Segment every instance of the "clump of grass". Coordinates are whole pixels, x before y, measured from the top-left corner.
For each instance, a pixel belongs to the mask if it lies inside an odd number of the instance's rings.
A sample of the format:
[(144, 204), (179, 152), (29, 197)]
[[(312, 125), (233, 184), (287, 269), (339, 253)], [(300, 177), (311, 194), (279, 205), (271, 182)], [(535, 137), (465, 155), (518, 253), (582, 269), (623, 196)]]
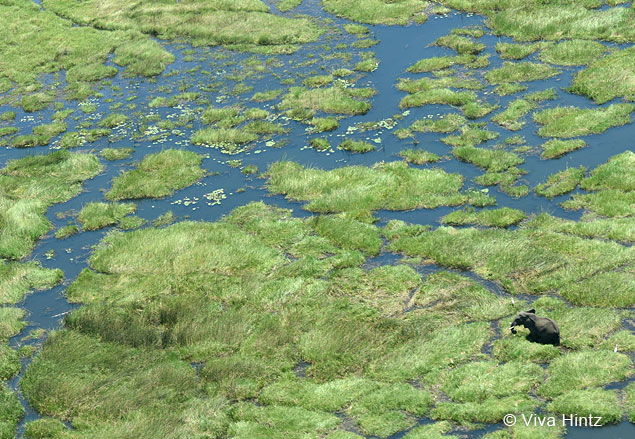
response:
[(251, 120), (262, 120), (268, 118), (271, 114), (266, 110), (258, 108), (249, 108), (244, 111), (243, 115), (246, 119)]
[(202, 162), (202, 157), (192, 152), (181, 150), (169, 149), (161, 152), (145, 156), (136, 169), (128, 171), (113, 179), (112, 188), (106, 194), (106, 198), (110, 200), (145, 198), (160, 198), (173, 194), (175, 190), (189, 186), (199, 180), (206, 173), (200, 166)]
[(314, 132), (320, 133), (321, 132), (326, 132), (335, 130), (339, 127), (339, 123), (337, 119), (333, 117), (327, 117), (325, 118), (314, 118), (309, 122), (314, 128)]
[(115, 224), (126, 216), (132, 213), (137, 209), (135, 203), (112, 203), (92, 202), (85, 205), (78, 214), (78, 220), (82, 225), (85, 230), (95, 230)]
[[(506, 332), (502, 338), (494, 342), (493, 349), (493, 355), (496, 360), (503, 362), (531, 362), (543, 364), (547, 363), (561, 355), (560, 350), (556, 347), (552, 345), (546, 345), (530, 342), (523, 337), (514, 337), (508, 336)], [(504, 322), (505, 324), (501, 331), (508, 329), (508, 324)]]
[(62, 422), (53, 418), (42, 418), (26, 423), (24, 430), (24, 437), (27, 439), (42, 439), (44, 438), (55, 439), (63, 438), (66, 428)]
[(568, 153), (582, 148), (586, 146), (585, 140), (579, 139), (571, 139), (567, 140), (555, 139), (551, 139), (541, 145), (543, 151), (540, 158), (547, 159), (552, 159), (560, 157)]
[(168, 225), (174, 222), (174, 215), (172, 211), (168, 211), (158, 217), (153, 221), (153, 225), (156, 227), (160, 227)]
[[(429, 4), (425, 1), (419, 0), (408, 0), (397, 2), (386, 0), (364, 0), (360, 1), (348, 0), (325, 0), (323, 3), (324, 10), (329, 13), (355, 21), (368, 24), (405, 25), (410, 21), (423, 22), (428, 18), (424, 12)], [(353, 29), (349, 24), (347, 32), (351, 29), (353, 34), (366, 33), (358, 29)]]
[(580, 236), (590, 238), (600, 238), (625, 242), (635, 242), (635, 232), (632, 228), (633, 219), (628, 217), (626, 218), (601, 218), (590, 215), (583, 215), (580, 221), (567, 221), (544, 214), (537, 217), (534, 221), (540, 220), (541, 226), (557, 232)]
[(613, 390), (593, 389), (587, 390), (574, 390), (557, 397), (547, 405), (546, 409), (550, 412), (570, 416), (571, 413), (580, 414), (581, 417), (587, 416), (601, 417), (601, 425), (621, 422), (622, 412), (619, 405), (617, 392)]
[(574, 40), (566, 40), (554, 45), (550, 45), (542, 50), (540, 56), (541, 60), (548, 63), (562, 65), (582, 65), (587, 64), (601, 57), (608, 50), (606, 46), (596, 41), (588, 40), (572, 39)]
[(546, 79), (557, 75), (562, 72), (558, 69), (546, 64), (527, 62), (511, 63), (513, 62), (505, 62), (502, 67), (488, 71), (485, 75), (486, 80), (492, 84), (499, 84), (507, 82), (518, 82), (533, 81), (541, 79)]
[(588, 68), (576, 74), (569, 91), (587, 96), (599, 104), (607, 102), (617, 97), (622, 97), (631, 101), (635, 99), (635, 95), (630, 85), (635, 77), (635, 48), (630, 47), (614, 52), (593, 62)]
[(536, 400), (523, 396), (516, 395), (502, 398), (490, 398), (480, 402), (467, 402), (463, 403), (445, 402), (438, 403), (432, 411), (430, 416), (434, 419), (440, 419), (451, 420), (461, 424), (471, 424), (475, 422), (496, 423), (502, 421), (504, 416), (509, 412), (509, 407), (515, 407), (515, 413), (524, 413), (527, 415), (532, 414), (538, 404)]
[(487, 103), (479, 102), (470, 102), (460, 108), (468, 119), (476, 119), (481, 118), (495, 110), (498, 106)]
[(75, 225), (68, 225), (66, 226), (60, 227), (55, 233), (55, 237), (58, 239), (65, 239), (79, 232), (79, 228)]
[(400, 151), (399, 156), (403, 158), (406, 162), (414, 164), (419, 165), (436, 162), (442, 159), (437, 155), (421, 149), (414, 149), (410, 148)]
[(480, 81), (474, 78), (465, 78), (457, 76), (446, 76), (441, 78), (433, 79), (426, 77), (414, 80), (409, 78), (400, 78), (397, 84), (398, 89), (412, 94), (417, 92), (429, 90), (435, 88), (453, 88), (476, 89), (482, 89), (483, 85)]
[(244, 167), (241, 171), (243, 174), (248, 175), (252, 175), (258, 173), (258, 166), (253, 164), (252, 165), (248, 165)]
[(435, 45), (449, 48), (460, 54), (477, 54), (481, 52), (486, 48), (485, 44), (476, 42), (469, 38), (454, 34), (441, 37), (435, 41)]
[(42, 290), (51, 288), (61, 282), (63, 275), (62, 271), (58, 269), (46, 269), (36, 262), (2, 262), (0, 265), (0, 304), (14, 304), (20, 302), (30, 290)]
[(4, 112), (0, 114), (0, 121), (10, 121), (15, 120), (16, 116), (16, 113), (13, 111), (4, 111)]
[(441, 218), (441, 223), (452, 225), (476, 225), (492, 227), (508, 227), (519, 223), (528, 217), (523, 211), (506, 207), (498, 209), (484, 210), (475, 211), (474, 209), (468, 210), (461, 210), (453, 212)]
[(525, 125), (525, 121), (521, 120), (520, 119), (531, 111), (536, 108), (536, 104), (527, 100), (521, 98), (510, 102), (507, 108), (502, 112), (495, 115), (491, 120), (501, 126), (512, 131), (520, 130)]
[[(306, 207), (310, 211), (324, 212), (369, 211), (379, 209), (400, 210), (437, 207), (441, 205), (457, 205), (466, 202), (466, 197), (458, 192), (462, 185), (462, 176), (455, 174), (450, 174), (438, 169), (427, 169), (423, 170), (410, 168), (404, 162), (395, 162), (378, 164), (370, 168), (358, 166), (345, 167), (329, 171), (314, 169), (307, 169), (298, 164), (290, 162), (279, 162), (271, 165), (266, 173), (268, 189), (275, 193), (281, 193), (294, 200), (310, 200)], [(344, 187), (337, 183), (343, 179), (351, 183)]]
[(501, 58), (506, 59), (518, 60), (523, 59), (539, 50), (542, 46), (541, 43), (523, 44), (508, 43), (498, 42), (496, 45), (496, 51), (500, 56)]
[(501, 96), (505, 96), (517, 93), (526, 90), (528, 86), (518, 83), (511, 83), (505, 82), (495, 87), (494, 92)]
[(327, 150), (331, 148), (331, 146), (328, 140), (324, 138), (313, 138), (310, 143), (312, 147), (321, 151), (323, 151)]
[[(498, 132), (488, 130), (481, 128), (482, 125), (474, 124), (461, 127), (461, 135), (453, 135), (447, 136), (441, 139), (442, 142), (456, 147), (467, 147), (472, 148), (476, 145), (498, 138), (499, 134)], [(475, 152), (470, 149), (464, 151), (470, 151)]]
[(91, 154), (72, 154), (67, 151), (58, 151), (50, 154), (31, 156), (9, 162), (0, 172), (0, 220), (3, 226), (0, 236), (0, 257), (7, 259), (21, 259), (29, 253), (35, 241), (49, 230), (51, 224), (44, 215), (47, 206), (68, 200), (81, 192), (82, 182), (100, 173), (103, 169), (97, 158)]
[(103, 128), (115, 128), (126, 123), (129, 117), (121, 113), (112, 113), (104, 118), (99, 122), (99, 126)]
[(359, 153), (363, 153), (370, 152), (375, 150), (375, 146), (365, 141), (357, 140), (347, 139), (338, 144), (338, 149), (351, 152)]
[(635, 384), (631, 383), (625, 388), (626, 400), (625, 402), (627, 414), (630, 421), (633, 422), (635, 419)]
[(3, 127), (1, 128), (0, 129), (0, 137), (9, 136), (15, 134), (19, 131), (17, 127)]
[(378, 67), (380, 62), (377, 58), (373, 57), (367, 57), (356, 64), (353, 68), (353, 70), (363, 72), (371, 72), (375, 71)]
[(0, 387), (0, 423), (2, 430), (0, 430), (5, 437), (11, 437), (15, 431), (18, 423), (24, 414), (24, 410), (16, 394), (13, 392), (3, 383)]
[(455, 113), (451, 113), (428, 119), (428, 118), (416, 120), (409, 129), (420, 132), (425, 132), (448, 133), (455, 131), (468, 122), (462, 115)]
[(313, 89), (308, 89), (300, 87), (292, 87), (288, 93), (284, 96), (280, 106), (281, 109), (320, 111), (327, 113), (352, 115), (361, 114), (365, 114), (372, 107), (366, 100), (376, 93), (370, 88), (349, 89), (338, 87), (333, 87)]
[(363, 25), (352, 23), (346, 23), (343, 27), (346, 32), (350, 34), (357, 35), (361, 35), (368, 34), (370, 31), (368, 27)]
[(134, 151), (134, 148), (103, 148), (100, 154), (103, 158), (110, 161), (118, 160), (122, 160), (130, 157)]
[(570, 192), (575, 189), (585, 175), (587, 169), (582, 166), (575, 168), (569, 168), (551, 175), (548, 177), (547, 181), (536, 186), (535, 190), (537, 194), (548, 198), (552, 198)]
[(140, 227), (146, 223), (146, 220), (138, 216), (132, 215), (134, 216), (127, 216), (120, 219), (117, 225), (118, 228), (124, 230), (131, 230), (136, 229)]
[(33, 93), (35, 94), (26, 95), (22, 96), (20, 103), (24, 111), (28, 113), (35, 112), (43, 109), (47, 107), (53, 100), (52, 96), (44, 93)]
[(330, 75), (317, 75), (308, 77), (303, 80), (303, 85), (310, 87), (323, 87), (332, 83), (334, 78)]
[(252, 101), (259, 102), (265, 102), (273, 100), (277, 98), (282, 93), (282, 89), (273, 89), (275, 90), (270, 90), (262, 92), (256, 92), (251, 98)]
[(209, 146), (221, 149), (225, 152), (230, 154), (240, 152), (240, 147), (258, 139), (258, 134), (247, 132), (233, 128), (205, 128), (192, 133), (191, 142), (196, 145)]
[(463, 106), (471, 102), (475, 102), (477, 98), (473, 92), (469, 91), (461, 91), (457, 92), (447, 88), (437, 88), (408, 95), (401, 99), (399, 106), (402, 108), (418, 107), (431, 104), (436, 104), (458, 106)]
[(535, 121), (543, 126), (538, 130), (538, 134), (545, 137), (556, 137), (565, 138), (593, 134), (599, 134), (607, 130), (612, 127), (627, 124), (631, 121), (630, 115), (635, 109), (635, 105), (631, 104), (615, 104), (605, 108), (591, 109), (585, 109), (573, 107), (557, 107), (544, 110), (533, 115)]
[(476, 58), (474, 55), (459, 55), (455, 56), (448, 56), (424, 58), (408, 68), (406, 72), (415, 73), (420, 73), (436, 71), (448, 68), (457, 64), (463, 65), (473, 63)]

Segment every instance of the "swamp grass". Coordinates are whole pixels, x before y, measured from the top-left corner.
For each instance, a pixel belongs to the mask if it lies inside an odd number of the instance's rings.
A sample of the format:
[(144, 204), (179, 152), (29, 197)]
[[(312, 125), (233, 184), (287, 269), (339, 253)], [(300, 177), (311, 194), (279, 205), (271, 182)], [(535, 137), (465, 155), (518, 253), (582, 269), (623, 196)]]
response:
[(335, 86), (326, 88), (310, 89), (299, 87), (292, 87), (287, 94), (284, 95), (279, 105), (280, 109), (295, 110), (320, 111), (325, 113), (350, 115), (365, 114), (370, 110), (371, 106), (367, 99), (373, 96), (377, 92), (371, 88), (344, 88)]
[(484, 210), (475, 211), (474, 209), (468, 210), (461, 210), (453, 212), (441, 218), (441, 223), (455, 226), (462, 225), (476, 225), (492, 227), (507, 227), (518, 224), (527, 217), (523, 211), (506, 207), (498, 209)]
[(537, 194), (548, 198), (551, 198), (565, 194), (574, 190), (578, 185), (584, 176), (587, 169), (582, 166), (575, 168), (568, 168), (562, 171), (553, 174), (548, 177), (547, 181), (536, 186), (535, 191)]
[(404, 25), (411, 21), (422, 23), (428, 18), (424, 12), (430, 3), (424, 0), (404, 0), (400, 1), (380, 0), (323, 0), (323, 7), (326, 12), (355, 21), (368, 24)]
[(567, 138), (585, 135), (602, 133), (612, 127), (624, 125), (630, 123), (631, 119), (631, 114), (635, 109), (635, 105), (631, 104), (614, 104), (604, 108), (592, 109), (586, 109), (568, 106), (569, 107), (558, 107), (546, 109), (533, 114), (534, 121), (543, 126), (538, 131), (539, 135), (545, 137), (552, 137)]
[(571, 152), (582, 148), (586, 146), (586, 142), (581, 139), (570, 139), (566, 140), (556, 139), (551, 139), (539, 146), (544, 150), (541, 154), (541, 159), (555, 159)]
[(123, 203), (119, 204), (115, 203), (91, 202), (82, 207), (76, 219), (82, 224), (84, 230), (96, 230), (116, 223), (123, 219), (126, 215), (133, 213), (136, 209), (135, 203)]
[(115, 200), (145, 198), (159, 198), (173, 194), (175, 190), (190, 186), (200, 179), (206, 172), (201, 168), (202, 156), (189, 151), (172, 149), (168, 149), (157, 153), (146, 155), (134, 170), (127, 171), (113, 179), (112, 188), (105, 194), (108, 200)]

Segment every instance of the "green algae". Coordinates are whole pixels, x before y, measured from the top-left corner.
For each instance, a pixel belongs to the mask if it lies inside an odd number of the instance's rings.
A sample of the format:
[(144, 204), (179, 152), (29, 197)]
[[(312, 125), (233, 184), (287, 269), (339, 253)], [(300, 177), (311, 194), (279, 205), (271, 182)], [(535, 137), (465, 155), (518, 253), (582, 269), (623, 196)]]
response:
[(460, 225), (476, 225), (492, 227), (507, 227), (518, 224), (527, 217), (523, 211), (506, 207), (498, 209), (476, 211), (472, 209), (455, 211), (441, 218), (441, 223), (455, 226)]
[(543, 126), (538, 131), (539, 135), (545, 137), (553, 137), (566, 138), (592, 134), (599, 134), (613, 127), (628, 124), (631, 120), (630, 114), (635, 110), (635, 106), (631, 104), (615, 104), (604, 108), (594, 109), (585, 109), (573, 107), (557, 107), (544, 110), (540, 112), (534, 113), (534, 120)]
[(160, 198), (173, 194), (175, 190), (184, 188), (193, 184), (201, 178), (205, 172), (200, 166), (202, 162), (202, 157), (195, 153), (183, 150), (170, 149), (157, 153), (146, 155), (134, 170), (124, 172), (113, 180), (112, 188), (106, 194), (106, 199), (113, 200), (148, 198)]

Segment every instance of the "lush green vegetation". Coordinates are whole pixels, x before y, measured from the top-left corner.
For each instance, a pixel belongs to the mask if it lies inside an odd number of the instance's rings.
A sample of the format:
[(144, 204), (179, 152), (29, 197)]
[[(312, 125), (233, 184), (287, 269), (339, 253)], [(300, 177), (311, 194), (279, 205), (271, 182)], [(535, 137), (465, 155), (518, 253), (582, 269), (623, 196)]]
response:
[(635, 105), (631, 104), (615, 104), (604, 108), (594, 109), (585, 109), (573, 107), (558, 107), (547, 109), (533, 114), (535, 121), (543, 126), (538, 130), (538, 134), (545, 137), (558, 137), (565, 138), (591, 134), (598, 134), (607, 130), (612, 127), (627, 124), (631, 121), (630, 115), (635, 109)]
[(575, 168), (568, 168), (562, 171), (556, 173), (548, 177), (547, 181), (538, 185), (535, 190), (537, 194), (550, 198), (565, 194), (574, 190), (578, 185), (586, 173), (586, 168), (582, 166)]
[(100, 152), (101, 156), (107, 160), (113, 161), (116, 160), (120, 160), (125, 159), (130, 157), (135, 150), (132, 148), (105, 148)]
[(322, 2), (325, 10), (330, 13), (356, 21), (369, 24), (399, 24), (403, 25), (413, 20), (420, 23), (426, 20), (427, 16), (424, 12), (430, 3), (425, 0), (401, 0), (397, 1), (391, 0), (325, 0)]
[(436, 162), (442, 159), (437, 155), (421, 149), (405, 149), (400, 152), (399, 156), (403, 158), (406, 162), (418, 165), (422, 165), (428, 163)]
[(67, 151), (58, 151), (47, 155), (37, 155), (11, 161), (0, 171), (0, 222), (3, 226), (0, 232), (0, 257), (7, 259), (21, 259), (29, 253), (35, 241), (50, 230), (50, 224), (44, 215), (48, 206), (68, 200), (81, 192), (82, 182), (95, 176), (103, 170), (98, 158), (91, 154), (72, 154)]
[(206, 172), (201, 168), (202, 158), (199, 154), (183, 150), (170, 149), (157, 153), (146, 155), (134, 170), (124, 172), (113, 180), (112, 188), (106, 194), (106, 198), (113, 200), (145, 198), (160, 198), (172, 194), (176, 190), (189, 186), (199, 180)]
[(607, 51), (607, 47), (600, 43), (595, 41), (583, 40), (566, 40), (554, 45), (551, 45), (543, 49), (540, 56), (542, 61), (553, 64), (564, 65), (582, 65), (587, 64), (598, 59)]
[(312, 112), (319, 111), (328, 113), (352, 115), (359, 114), (365, 114), (372, 107), (366, 100), (375, 94), (374, 90), (370, 88), (349, 88), (335, 87), (312, 89), (308, 89), (300, 87), (293, 87), (283, 98), (279, 108), (294, 110), (306, 110)]
[(486, 80), (492, 84), (499, 84), (509, 82), (516, 82), (533, 81), (541, 79), (546, 79), (558, 75), (561, 71), (549, 65), (529, 62), (518, 62), (520, 63), (505, 62), (502, 67), (488, 71), (485, 75)]
[(494, 227), (507, 227), (519, 223), (526, 218), (525, 212), (515, 209), (505, 207), (500, 209), (482, 210), (477, 211), (473, 209), (455, 211), (441, 218), (441, 223), (452, 225), (476, 225)]
[(90, 202), (84, 206), (79, 213), (77, 218), (85, 230), (96, 230), (116, 223), (123, 219), (126, 215), (133, 213), (136, 209), (135, 203), (124, 203), (120, 204), (114, 203)]

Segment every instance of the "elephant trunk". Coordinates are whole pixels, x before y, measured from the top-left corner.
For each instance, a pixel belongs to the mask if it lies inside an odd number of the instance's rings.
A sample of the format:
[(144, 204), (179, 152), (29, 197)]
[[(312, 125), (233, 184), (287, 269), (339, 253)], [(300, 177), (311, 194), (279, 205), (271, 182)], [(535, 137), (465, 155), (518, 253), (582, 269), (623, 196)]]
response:
[(510, 329), (510, 330), (512, 334), (516, 334), (518, 332), (514, 329), (515, 327), (516, 326), (512, 324), (509, 329)]

